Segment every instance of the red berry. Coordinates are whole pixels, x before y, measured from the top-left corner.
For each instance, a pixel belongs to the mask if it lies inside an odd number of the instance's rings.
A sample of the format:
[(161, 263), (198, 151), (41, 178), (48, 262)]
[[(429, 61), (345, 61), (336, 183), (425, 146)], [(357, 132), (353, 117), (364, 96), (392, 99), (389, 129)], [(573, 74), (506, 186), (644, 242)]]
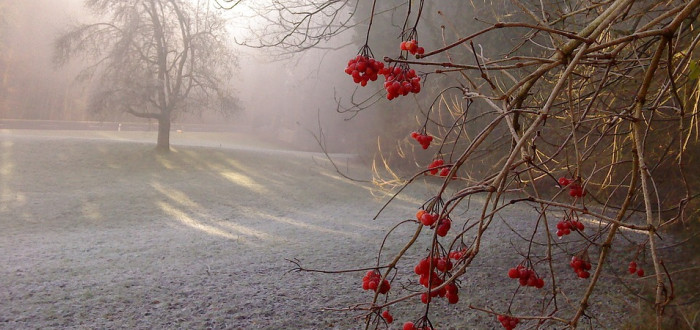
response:
[(415, 330), (415, 326), (413, 322), (405, 322), (403, 326), (403, 330)]
[(459, 297), (457, 293), (452, 293), (448, 292), (445, 296), (447, 299), (449, 304), (455, 304), (459, 301)]
[(393, 321), (393, 317), (388, 310), (385, 310), (382, 314), (382, 316), (388, 324), (391, 324)]
[(448, 175), (450, 171), (450, 168), (449, 167), (445, 167), (441, 169), (439, 175), (443, 177)]
[(540, 288), (544, 287), (544, 280), (541, 278), (537, 278), (537, 282), (535, 286), (535, 287), (539, 289)]
[(431, 300), (431, 296), (426, 293), (422, 293), (421, 296), (421, 302), (425, 304), (428, 304)]
[(578, 259), (572, 262), (572, 267), (576, 269), (581, 269), (583, 265), (583, 261), (580, 259)]
[(437, 235), (441, 237), (443, 237), (447, 234), (451, 227), (451, 220), (450, 220), (446, 218), (441, 220), (440, 221), (436, 230)]
[(637, 274), (639, 277), (643, 277), (644, 275), (644, 270), (640, 268), (640, 269), (637, 270)]
[(564, 187), (568, 186), (571, 182), (570, 180), (565, 177), (561, 177), (560, 179), (559, 177), (558, 183), (563, 187)]
[(528, 269), (524, 268), (520, 268), (519, 273), (519, 278), (522, 279), (527, 280), (530, 276), (530, 272)]
[(378, 283), (375, 281), (370, 281), (369, 284), (369, 289), (373, 291), (376, 291), (377, 289)]
[(519, 278), (520, 274), (520, 272), (515, 268), (511, 268), (510, 270), (509, 268), (508, 274), (509, 278), (516, 279), (514, 278)]
[(427, 211), (420, 209), (422, 210), (418, 210), (416, 214), (416, 219), (420, 221), (422, 217), (426, 212)]
[(378, 290), (380, 294), (385, 294), (389, 291), (391, 287), (387, 279), (383, 280), (381, 285), (379, 286)]
[(430, 272), (430, 261), (428, 258), (423, 258), (419, 263), (419, 267), (420, 265), (422, 272), (419, 274), (422, 275), (428, 275)]
[[(436, 267), (439, 271), (444, 272), (447, 270), (447, 263), (445, 259), (441, 258), (436, 262)], [(449, 261), (448, 259), (447, 261)]]
[(434, 224), (435, 223), (437, 219), (437, 215), (435, 215), (428, 213), (426, 213), (422, 215), (421, 219), (421, 223), (426, 226), (430, 226)]
[(445, 288), (447, 293), (452, 293), (457, 294), (458, 292), (458, 288), (455, 283), (451, 283), (447, 285), (446, 286)]
[(534, 276), (532, 276), (528, 278), (527, 282), (527, 286), (532, 286), (532, 287), (536, 286), (537, 282), (537, 278)]

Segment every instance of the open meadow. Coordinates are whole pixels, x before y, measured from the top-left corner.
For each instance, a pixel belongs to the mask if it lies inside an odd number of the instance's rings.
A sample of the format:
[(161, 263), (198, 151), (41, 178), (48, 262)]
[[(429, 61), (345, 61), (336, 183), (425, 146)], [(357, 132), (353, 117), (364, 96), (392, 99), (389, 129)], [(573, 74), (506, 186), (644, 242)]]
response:
[[(361, 289), (362, 272), (335, 274), (289, 272), (295, 266), (285, 259), (299, 259), (305, 267), (317, 269), (360, 268), (375, 265), (379, 245), (388, 229), (403, 219), (410, 219), (423, 202), (431, 182), (423, 183), (392, 203), (376, 221), (371, 219), (389, 197), (373, 189), (372, 185), (348, 181), (337, 174), (322, 154), (283, 150), (280, 146), (228, 133), (182, 133), (173, 135), (173, 153), (162, 155), (154, 152), (154, 132), (131, 132), (0, 130), (0, 329), (55, 328), (190, 328), (265, 328), (278, 329), (361, 328), (364, 324), (351, 313), (325, 310), (371, 301), (371, 294)], [(436, 303), (434, 322), (441, 329), (491, 329), (497, 326), (495, 318), (469, 310), (468, 305), (501, 306), (509, 302), (517, 285), (506, 278), (505, 271), (519, 260), (510, 241), (514, 234), (511, 229), (529, 225), (527, 219), (536, 217), (532, 211), (520, 205), (502, 213), (513, 216), (491, 230), (479, 257), (462, 285), (462, 298), (456, 306)], [(620, 324), (627, 316), (609, 308), (628, 304), (609, 301), (625, 290), (609, 277), (601, 287), (603, 298), (596, 293), (591, 307), (601, 319), (586, 319), (582, 326), (602, 327)], [(388, 239), (383, 258), (400, 248), (414, 226), (399, 227)], [(398, 324), (421, 313), (398, 305), (393, 311)], [(349, 163), (351, 175), (365, 179), (372, 178), (367, 166)], [(461, 213), (467, 218), (478, 215), (478, 206)], [(417, 261), (420, 247), (416, 247), (408, 261)], [(413, 264), (399, 264), (400, 269), (411, 272)], [(503, 260), (500, 268), (494, 260)]]

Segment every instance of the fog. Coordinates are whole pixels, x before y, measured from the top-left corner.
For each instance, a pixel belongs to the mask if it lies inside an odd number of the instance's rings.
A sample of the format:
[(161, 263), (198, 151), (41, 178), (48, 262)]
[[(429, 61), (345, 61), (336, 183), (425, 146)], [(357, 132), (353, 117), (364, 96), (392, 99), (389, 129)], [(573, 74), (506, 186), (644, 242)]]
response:
[[(206, 124), (221, 130), (224, 124), (231, 130), (261, 135), (269, 139), (288, 142), (291, 147), (307, 150), (318, 149), (318, 145), (312, 134), (318, 134), (320, 121), (331, 151), (356, 152), (366, 147), (371, 140), (362, 130), (373, 131), (374, 120), (369, 112), (348, 121), (348, 116), (336, 112), (337, 98), (347, 99), (356, 88), (343, 72), (347, 59), (355, 55), (357, 46), (340, 47), (347, 44), (352, 36), (350, 31), (322, 46), (333, 50), (313, 50), (288, 56), (270, 56), (279, 53), (273, 49), (259, 49), (235, 45), (239, 66), (231, 81), (242, 110), (227, 118), (211, 112), (177, 117), (173, 121), (173, 128), (186, 129), (186, 124)], [(74, 79), (84, 63), (79, 59), (71, 61), (65, 66), (58, 68), (52, 63), (53, 43), (59, 34), (65, 31), (70, 25), (94, 20), (78, 0), (42, 1), (5, 1), (0, 1), (0, 50), (2, 82), (0, 89), (0, 120), (47, 120), (137, 122), (145, 120), (126, 114), (95, 115), (88, 107), (89, 86)], [(243, 7), (237, 7), (226, 13), (232, 17), (231, 34), (238, 40), (244, 40), (249, 32), (242, 18), (251, 13)]]

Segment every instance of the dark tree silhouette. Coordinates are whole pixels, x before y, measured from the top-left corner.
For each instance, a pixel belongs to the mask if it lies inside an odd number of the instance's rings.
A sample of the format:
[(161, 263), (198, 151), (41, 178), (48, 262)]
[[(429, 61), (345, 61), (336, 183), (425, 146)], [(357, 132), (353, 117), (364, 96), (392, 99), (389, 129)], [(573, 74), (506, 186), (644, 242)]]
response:
[(228, 42), (225, 21), (217, 11), (195, 6), (183, 0), (129, 0), (123, 1), (89, 0), (84, 4), (100, 18), (99, 22), (74, 26), (55, 40), (54, 62), (60, 66), (81, 55), (89, 63), (79, 76), (80, 80), (93, 79), (97, 81), (91, 86), (90, 109), (96, 112), (125, 112), (137, 117), (157, 120), (159, 126), (157, 144), (158, 151), (168, 151), (171, 120), (181, 113), (214, 110), (228, 115), (236, 109), (237, 102), (230, 87), (229, 80), (236, 66), (235, 57)]

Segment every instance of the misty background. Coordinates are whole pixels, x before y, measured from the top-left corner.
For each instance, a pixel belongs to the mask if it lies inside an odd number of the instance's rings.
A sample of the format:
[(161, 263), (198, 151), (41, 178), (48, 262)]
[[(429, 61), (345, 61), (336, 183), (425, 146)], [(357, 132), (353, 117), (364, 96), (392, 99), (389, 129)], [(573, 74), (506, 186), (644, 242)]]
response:
[[(426, 111), (435, 105), (435, 95), (440, 95), (445, 104), (462, 100), (459, 88), (444, 90), (461, 84), (452, 77), (423, 71), (421, 67), (415, 67), (419, 74), (425, 74), (422, 97), (410, 96), (387, 102), (381, 80), (360, 88), (343, 72), (349, 59), (355, 57), (365, 41), (372, 3), (357, 2), (356, 8), (344, 7), (339, 13), (351, 18), (342, 32), (329, 38), (323, 38), (312, 48), (300, 51), (294, 47), (248, 47), (240, 43), (255, 46), (273, 40), (282, 33), (270, 27), (276, 13), (252, 9), (246, 6), (263, 6), (264, 1), (243, 1), (240, 5), (225, 11), (238, 66), (230, 81), (241, 110), (227, 117), (210, 111), (173, 117), (171, 130), (188, 131), (187, 125), (199, 125), (198, 129), (236, 132), (284, 143), (291, 149), (319, 151), (317, 138), (323, 129), (323, 141), (328, 152), (356, 153), (366, 161), (377, 158), (381, 151), (382, 157), (404, 158), (406, 149), (415, 148), (408, 134), (423, 125)], [(98, 113), (90, 109), (90, 83), (78, 83), (75, 78), (85, 64), (79, 57), (58, 68), (51, 62), (56, 38), (78, 24), (96, 20), (79, 0), (36, 1), (24, 2), (0, 0), (0, 72), (2, 79), (0, 86), (0, 121), (23, 120), (82, 121), (118, 123), (147, 123), (148, 130), (157, 130), (157, 121), (139, 118), (119, 111)], [(458, 39), (460, 33), (473, 33), (484, 25), (471, 19), (450, 20), (439, 12), (450, 12), (452, 17), (497, 16), (507, 8), (458, 1), (427, 2), (419, 24), (421, 46), (431, 50), (441, 45), (442, 31), (436, 27), (448, 25), (446, 34)], [(378, 3), (368, 43), (376, 59), (397, 56), (406, 9), (403, 1), (383, 1)], [(479, 39), (490, 52), (502, 52), (519, 43), (520, 35)], [(438, 109), (442, 117), (451, 115), (443, 109)], [(210, 0), (210, 10), (217, 10)]]
[[(255, 134), (261, 137), (287, 143), (295, 149), (312, 150), (319, 148), (313, 134), (318, 134), (320, 120), (329, 150), (345, 152), (364, 153), (375, 144), (371, 134), (379, 131), (377, 119), (368, 111), (350, 120), (350, 116), (336, 113), (338, 100), (346, 99), (354, 92), (355, 85), (343, 72), (348, 59), (356, 55), (357, 46), (352, 43), (353, 31), (348, 31), (319, 48), (291, 55), (282, 51), (238, 45), (233, 46), (238, 57), (238, 68), (231, 81), (242, 110), (227, 117), (211, 112), (204, 112), (200, 115), (187, 114), (174, 119), (172, 130), (186, 130), (185, 124), (204, 124), (210, 129)], [(89, 84), (77, 82), (75, 78), (81, 68), (81, 59), (71, 61), (65, 66), (58, 68), (52, 63), (53, 43), (60, 34), (76, 24), (94, 19), (83, 7), (83, 0), (31, 1), (16, 1), (0, 0), (0, 73), (2, 77), (0, 88), (0, 120), (98, 121), (103, 122), (150, 122), (125, 113), (95, 114), (88, 109)], [(242, 5), (227, 11), (230, 21), (231, 40), (242, 42), (251, 37), (250, 30), (256, 28), (252, 12)], [(157, 122), (151, 121), (153, 131), (157, 129)]]

